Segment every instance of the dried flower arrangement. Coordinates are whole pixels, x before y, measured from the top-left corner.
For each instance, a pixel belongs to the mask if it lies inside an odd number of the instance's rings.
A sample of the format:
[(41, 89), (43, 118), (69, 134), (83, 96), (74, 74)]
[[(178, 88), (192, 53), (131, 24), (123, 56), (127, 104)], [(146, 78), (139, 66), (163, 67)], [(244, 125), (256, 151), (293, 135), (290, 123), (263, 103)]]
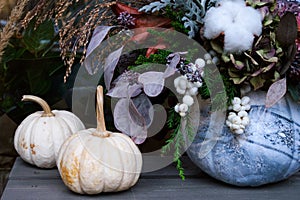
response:
[[(276, 0), (195, 0), (125, 1), (131, 5), (115, 1), (87, 1), (80, 7), (75, 8), (79, 0), (73, 1), (60, 0), (56, 1), (39, 0), (35, 5), (20, 22), (24, 29), (30, 20), (36, 19), (37, 25), (48, 18), (54, 17), (55, 26), (58, 27), (59, 41), (62, 57), (67, 66), (65, 81), (71, 72), (72, 65), (79, 49), (83, 52), (81, 61), (90, 74), (95, 74), (98, 69), (96, 63), (102, 62), (105, 69), (104, 76), (108, 96), (119, 99), (114, 111), (114, 122), (117, 129), (130, 136), (139, 145), (147, 139), (147, 129), (152, 121), (151, 101), (163, 98), (162, 104), (169, 110), (166, 126), (171, 132), (163, 149), (164, 153), (173, 146), (175, 150), (174, 156), (180, 176), (184, 178), (180, 155), (185, 142), (180, 121), (181, 117), (187, 119), (186, 131), (190, 138), (194, 134), (189, 123), (189, 108), (194, 102), (193, 96), (200, 95), (204, 98), (209, 98), (209, 81), (205, 79), (208, 65), (216, 65), (221, 73), (226, 93), (216, 97), (220, 107), (230, 110), (226, 123), (235, 134), (242, 134), (249, 121), (247, 114), (250, 99), (244, 95), (251, 90), (268, 90), (266, 107), (270, 107), (289, 91), (296, 102), (300, 102), (300, 86), (299, 82), (300, 70), (300, 3), (296, 1)], [(147, 27), (157, 27), (167, 29), (174, 29), (185, 34), (203, 46), (207, 53), (200, 57), (189, 58), (186, 53), (194, 49), (182, 49), (177, 52), (170, 52), (164, 49), (177, 44), (170, 44), (167, 37), (160, 33), (152, 30), (147, 31)], [(156, 35), (160, 39), (144, 51), (138, 51), (132, 63), (124, 66), (120, 60), (123, 51), (131, 45), (122, 41), (109, 41), (111, 49), (102, 49), (101, 55), (107, 55), (106, 60), (100, 60), (96, 56), (103, 41), (116, 33), (128, 37), (132, 41), (141, 43)], [(164, 90), (165, 81), (176, 73), (180, 76), (173, 81), (176, 92), (182, 96), (181, 103), (165, 103), (174, 99), (170, 93)], [(146, 69), (149, 63), (165, 64), (165, 68), (155, 71)], [(133, 123), (127, 122), (130, 114)]]
[[(170, 104), (170, 110), (189, 120), (189, 107), (193, 105), (195, 96), (199, 94), (204, 97), (209, 97), (208, 82), (205, 78), (206, 66), (212, 64), (217, 65), (222, 77), (225, 86), (226, 94), (216, 97), (221, 109), (226, 107), (229, 113), (226, 123), (234, 134), (243, 134), (246, 127), (249, 123), (248, 112), (250, 108), (250, 98), (244, 95), (249, 91), (264, 90), (268, 91), (266, 99), (266, 107), (270, 107), (278, 101), (289, 91), (295, 101), (299, 101), (299, 84), (294, 80), (299, 80), (299, 33), (297, 27), (299, 23), (299, 3), (287, 1), (229, 1), (174, 1), (164, 0), (153, 2), (144, 6), (138, 10), (119, 3), (112, 6), (113, 11), (117, 15), (118, 23), (126, 29), (151, 26), (168, 28), (172, 27), (185, 33), (199, 42), (209, 52), (193, 61), (186, 58), (184, 52), (169, 52), (157, 51), (157, 49), (164, 49), (170, 46), (166, 39), (148, 49), (144, 55), (144, 59), (140, 64), (153, 62), (154, 57), (166, 58), (159, 63), (167, 65), (164, 71), (150, 71), (142, 73), (138, 73), (134, 66), (129, 68), (116, 79), (111, 87), (112, 76), (119, 59), (104, 67), (110, 69), (105, 81), (109, 96), (122, 99), (117, 103), (114, 115), (114, 123), (119, 130), (130, 135), (136, 143), (141, 144), (147, 137), (147, 128), (151, 121), (149, 106), (151, 102), (149, 97), (156, 97), (162, 94), (165, 81), (176, 72), (181, 75), (173, 81), (178, 94), (182, 96), (182, 100), (171, 109)], [(180, 172), (180, 176), (184, 179), (180, 158), (180, 152), (184, 145), (185, 139), (182, 135), (178, 115), (170, 113), (168, 117), (169, 127), (175, 129), (163, 149), (165, 153), (173, 144), (175, 148), (174, 159)], [(134, 33), (133, 39), (140, 42), (150, 35), (143, 32)], [(142, 20), (148, 17), (144, 12), (152, 12), (156, 19), (146, 24), (141, 24)], [(135, 117), (131, 127), (126, 126), (129, 113), (134, 113)], [(106, 35), (109, 31), (101, 29), (91, 38), (101, 35)], [(168, 18), (171, 9), (179, 14), (182, 9), (180, 16)], [(125, 45), (116, 50), (113, 55), (120, 55)], [(90, 45), (95, 47), (99, 45), (102, 41), (94, 43), (92, 39)], [(128, 110), (120, 109), (127, 105), (130, 105)], [(189, 136), (193, 135), (192, 131), (186, 131)], [(181, 51), (189, 51), (192, 49), (181, 49)], [(189, 123), (184, 128), (188, 130)], [(177, 19), (177, 26), (173, 24)], [(150, 34), (159, 34), (154, 31)], [(90, 65), (84, 65), (89, 69)]]

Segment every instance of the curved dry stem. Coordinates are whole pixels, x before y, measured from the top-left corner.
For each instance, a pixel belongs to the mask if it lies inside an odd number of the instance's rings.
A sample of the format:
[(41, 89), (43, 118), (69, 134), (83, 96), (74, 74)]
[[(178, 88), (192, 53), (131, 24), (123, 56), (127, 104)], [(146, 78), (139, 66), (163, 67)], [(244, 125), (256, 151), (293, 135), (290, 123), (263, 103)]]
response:
[(108, 137), (110, 135), (109, 133), (106, 129), (104, 117), (103, 102), (103, 88), (102, 86), (98, 86), (97, 89), (97, 101), (96, 108), (97, 126), (97, 133), (94, 134), (101, 137)]
[(22, 99), (22, 101), (32, 101), (39, 104), (42, 108), (44, 112), (42, 115), (42, 117), (50, 117), (55, 116), (54, 112), (53, 114), (49, 106), (46, 101), (45, 101), (39, 97), (31, 95), (24, 95)]

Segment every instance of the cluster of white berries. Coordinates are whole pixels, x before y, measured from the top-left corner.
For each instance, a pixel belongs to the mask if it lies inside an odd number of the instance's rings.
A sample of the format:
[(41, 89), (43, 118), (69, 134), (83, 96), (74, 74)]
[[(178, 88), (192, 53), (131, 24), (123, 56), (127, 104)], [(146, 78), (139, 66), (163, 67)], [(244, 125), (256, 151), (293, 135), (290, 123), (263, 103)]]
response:
[(207, 52), (204, 56), (204, 60), (208, 63), (206, 64), (213, 64), (211, 63), (215, 64), (219, 64), (219, 58), (217, 56), (216, 52), (212, 50), (211, 51), (210, 50), (208, 54)]
[(233, 104), (229, 107), (229, 110), (233, 110), (234, 111), (230, 112), (226, 121), (226, 124), (234, 134), (243, 134), (246, 126), (250, 123), (247, 110), (248, 111), (249, 111), (251, 107), (250, 104), (250, 99), (248, 96), (244, 96), (241, 100), (239, 97), (234, 97), (234, 98), (231, 103)]
[(191, 96), (196, 96), (198, 93), (198, 88), (202, 86), (202, 82), (197, 82), (191, 83), (193, 82), (188, 81), (187, 77), (182, 75), (182, 76), (177, 77), (174, 81), (174, 85), (176, 89), (176, 90), (179, 94), (183, 95), (182, 103), (178, 103), (175, 107), (175, 111), (179, 113), (182, 117), (186, 116), (186, 112), (188, 111), (189, 106), (193, 105), (194, 101), (193, 97)]

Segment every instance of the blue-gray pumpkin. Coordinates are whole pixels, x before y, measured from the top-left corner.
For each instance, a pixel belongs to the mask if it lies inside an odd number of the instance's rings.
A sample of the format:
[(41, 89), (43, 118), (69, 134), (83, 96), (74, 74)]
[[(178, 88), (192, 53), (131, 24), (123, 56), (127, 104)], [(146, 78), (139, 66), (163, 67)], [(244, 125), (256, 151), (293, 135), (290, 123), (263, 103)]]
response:
[(300, 106), (289, 97), (284, 97), (276, 104), (270, 108), (264, 108), (266, 92), (254, 92), (249, 95), (251, 99), (251, 109), (249, 112), (250, 124), (247, 126), (243, 135), (234, 135), (227, 127), (224, 123), (225, 120), (222, 112), (201, 112), (200, 123), (198, 130), (194, 139), (188, 150), (188, 154), (192, 161), (205, 172), (211, 176), (217, 179), (227, 183), (239, 186), (257, 186), (280, 181), (286, 179), (295, 173), (300, 170)]

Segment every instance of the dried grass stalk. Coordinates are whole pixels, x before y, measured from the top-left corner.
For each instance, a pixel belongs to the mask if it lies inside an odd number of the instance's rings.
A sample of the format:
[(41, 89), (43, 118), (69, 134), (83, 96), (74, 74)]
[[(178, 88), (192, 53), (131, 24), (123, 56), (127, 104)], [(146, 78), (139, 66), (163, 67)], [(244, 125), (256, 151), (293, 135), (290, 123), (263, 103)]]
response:
[(0, 34), (0, 63), (1, 63), (3, 55), (4, 55), (4, 51), (7, 46), (9, 42), (9, 41), (19, 29), (20, 28), (18, 25), (19, 22), (23, 14), (23, 12), (29, 0), (19, 0), (17, 3), (17, 4), (12, 10), (9, 18), (7, 22), (7, 23), (3, 29)]
[[(67, 66), (66, 73), (64, 80), (65, 81), (70, 74), (76, 57), (79, 50), (82, 52), (80, 63), (84, 60), (88, 42), (92, 34), (92, 32), (97, 26), (102, 24), (109, 25), (109, 22), (114, 16), (110, 10), (111, 5), (115, 4), (117, 1), (109, 0), (105, 1), (93, 0), (30, 0), (30, 8), (21, 22), (22, 28), (26, 28), (33, 19), (36, 21), (36, 26), (47, 19), (54, 18), (55, 26), (59, 28), (59, 43), (61, 51), (61, 56)], [(12, 24), (17, 24), (21, 16), (21, 14), (28, 0), (19, 0), (18, 4), (13, 11), (7, 26), (3, 32), (1, 37), (0, 56), (2, 55), (5, 48), (10, 37), (12, 37), (16, 29)], [(129, 0), (125, 1), (118, 0), (121, 2), (126, 3), (134, 7), (139, 7), (154, 0)]]

